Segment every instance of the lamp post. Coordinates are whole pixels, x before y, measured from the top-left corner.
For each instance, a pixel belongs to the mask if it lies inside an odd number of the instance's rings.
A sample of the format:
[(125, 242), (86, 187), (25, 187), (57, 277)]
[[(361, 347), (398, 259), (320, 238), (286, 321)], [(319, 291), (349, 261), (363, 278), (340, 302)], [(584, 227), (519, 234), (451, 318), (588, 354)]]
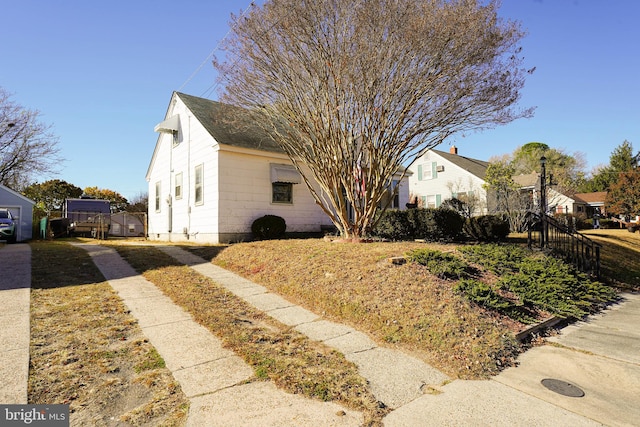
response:
[(542, 156), (540, 159), (541, 170), (540, 179), (540, 211), (541, 223), (542, 227), (540, 235), (540, 242), (541, 248), (544, 248), (547, 242), (547, 223), (546, 214), (547, 210), (546, 189), (546, 157)]

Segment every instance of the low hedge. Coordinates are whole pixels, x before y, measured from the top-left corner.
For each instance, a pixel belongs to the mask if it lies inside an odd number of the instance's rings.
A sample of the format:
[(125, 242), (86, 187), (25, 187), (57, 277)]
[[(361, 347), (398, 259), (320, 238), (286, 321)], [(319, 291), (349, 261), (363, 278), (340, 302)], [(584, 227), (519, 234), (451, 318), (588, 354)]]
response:
[(385, 212), (372, 233), (378, 237), (394, 240), (407, 240), (424, 239), (428, 241), (453, 241), (460, 237), (464, 223), (463, 217), (457, 212), (450, 209), (431, 208), (421, 209), (395, 210), (390, 210)]
[(464, 224), (463, 230), (466, 235), (470, 238), (477, 241), (492, 242), (505, 240), (510, 231), (510, 226), (508, 220), (496, 215), (482, 215), (484, 216), (472, 217), (467, 219)]
[(286, 229), (286, 223), (284, 219), (275, 215), (266, 215), (257, 219), (252, 224), (251, 229), (255, 238), (259, 240), (267, 240), (276, 239), (284, 237)]

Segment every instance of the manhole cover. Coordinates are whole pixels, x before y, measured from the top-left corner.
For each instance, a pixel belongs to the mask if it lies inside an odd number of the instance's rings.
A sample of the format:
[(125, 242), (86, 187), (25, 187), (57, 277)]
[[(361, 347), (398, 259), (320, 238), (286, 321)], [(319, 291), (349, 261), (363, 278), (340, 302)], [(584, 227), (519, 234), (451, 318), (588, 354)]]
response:
[(543, 379), (541, 382), (543, 386), (544, 386), (550, 390), (562, 395), (570, 397), (583, 397), (585, 394), (583, 390), (576, 386), (572, 384), (565, 381), (554, 379)]

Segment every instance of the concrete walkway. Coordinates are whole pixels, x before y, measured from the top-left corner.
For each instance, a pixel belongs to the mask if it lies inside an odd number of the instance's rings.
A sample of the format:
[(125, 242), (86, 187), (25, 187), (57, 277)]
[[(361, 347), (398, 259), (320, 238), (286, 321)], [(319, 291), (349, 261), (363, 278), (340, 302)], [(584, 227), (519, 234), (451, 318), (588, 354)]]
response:
[[(640, 295), (624, 294), (622, 302), (598, 315), (564, 329), (551, 345), (536, 347), (521, 355), (518, 367), (510, 368), (488, 381), (452, 380), (423, 362), (399, 352), (379, 347), (365, 335), (349, 327), (324, 320), (317, 315), (291, 303), (261, 287), (173, 245), (161, 249), (283, 323), (344, 353), (369, 381), (376, 397), (394, 410), (383, 420), (386, 426), (560, 426), (636, 426), (640, 416)], [(137, 273), (114, 251), (99, 245), (81, 244), (91, 255), (96, 264), (139, 322), (143, 332), (160, 353), (191, 402), (188, 425), (195, 426), (353, 426), (362, 424), (362, 415), (332, 403), (323, 403), (286, 393), (265, 382), (245, 383), (254, 373), (235, 353), (223, 349), (218, 340), (153, 285)], [(0, 361), (0, 403), (26, 403), (28, 364), (29, 325), (30, 250), (28, 245), (11, 245), (0, 248), (0, 254), (13, 261), (0, 266)], [(568, 397), (541, 384), (542, 379), (554, 379), (584, 392), (584, 397)], [(424, 394), (430, 387), (437, 392)]]
[(317, 315), (294, 304), (275, 294), (269, 292), (263, 287), (208, 262), (176, 246), (158, 247), (182, 263), (188, 265), (201, 274), (206, 276), (255, 307), (284, 324), (293, 327), (313, 340), (320, 341), (344, 354), (346, 358), (356, 364), (361, 375), (368, 380), (372, 391), (378, 400), (391, 408), (398, 408), (422, 396), (429, 387), (437, 387), (449, 380), (447, 376), (420, 360), (397, 351), (380, 347), (366, 335), (350, 327), (324, 320)]
[(31, 250), (29, 244), (13, 244), (0, 247), (0, 312), (0, 404), (27, 404), (27, 386), (29, 363), (30, 326), (30, 298), (31, 276)]
[(139, 326), (157, 350), (191, 402), (187, 426), (299, 426), (306, 425), (357, 426), (362, 424), (362, 414), (344, 408), (336, 404), (314, 401), (279, 390), (272, 383), (264, 382), (245, 383), (253, 376), (253, 369), (231, 351), (222, 348), (220, 341), (205, 328), (195, 322), (189, 314), (176, 305), (157, 288), (140, 275), (113, 250), (99, 245), (80, 244), (91, 256), (94, 262), (139, 322)]

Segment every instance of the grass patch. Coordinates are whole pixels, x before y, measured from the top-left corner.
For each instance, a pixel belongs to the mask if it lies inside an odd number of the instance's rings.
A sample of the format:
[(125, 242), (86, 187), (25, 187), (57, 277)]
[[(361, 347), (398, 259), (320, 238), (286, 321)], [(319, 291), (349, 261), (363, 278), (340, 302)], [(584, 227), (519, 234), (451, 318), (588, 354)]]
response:
[(289, 391), (324, 401), (335, 401), (357, 410), (363, 411), (369, 424), (379, 423), (385, 413), (369, 390), (365, 379), (360, 376), (355, 365), (345, 359), (343, 355), (318, 342), (312, 341), (302, 334), (268, 316), (192, 269), (181, 265), (168, 255), (151, 246), (113, 245), (115, 249), (138, 271), (157, 286), (176, 303), (184, 308), (200, 323), (221, 339), (225, 347), (231, 349), (253, 367), (256, 380), (271, 380), (279, 387)]
[(155, 348), (150, 348), (146, 353), (142, 359), (134, 366), (134, 370), (136, 373), (140, 373), (144, 371), (165, 368), (166, 366), (165, 362)]
[[(478, 309), (453, 289), (454, 280), (445, 280), (432, 273), (429, 268), (415, 263), (394, 266), (386, 260), (391, 257), (427, 249), (443, 252), (455, 251), (456, 246), (407, 242), (354, 244), (332, 243), (316, 239), (242, 243), (230, 246), (222, 250), (212, 248), (213, 262), (252, 280), (298, 304), (331, 320), (348, 324), (368, 334), (384, 345), (399, 348), (412, 353), (450, 376), (462, 378), (485, 378), (500, 371), (502, 367), (511, 363), (519, 351), (512, 332), (525, 327), (507, 317)], [(206, 255), (204, 247), (199, 249), (200, 256)]]
[[(28, 386), (28, 403), (33, 404), (69, 404), (72, 425), (111, 425), (115, 420), (133, 425), (155, 425), (174, 426), (185, 425), (188, 401), (168, 370), (149, 362), (151, 355), (158, 353), (144, 338), (137, 324), (95, 266), (86, 251), (72, 246), (63, 241), (31, 242), (32, 259), (31, 326), (30, 363)], [(146, 370), (137, 371), (136, 366), (147, 366)], [(155, 379), (151, 382), (144, 380), (150, 375)]]
[(629, 291), (640, 291), (640, 242), (640, 232), (631, 233), (624, 229), (594, 229), (581, 231), (587, 236), (602, 245), (601, 254), (601, 269), (604, 280), (616, 286), (621, 289)]

